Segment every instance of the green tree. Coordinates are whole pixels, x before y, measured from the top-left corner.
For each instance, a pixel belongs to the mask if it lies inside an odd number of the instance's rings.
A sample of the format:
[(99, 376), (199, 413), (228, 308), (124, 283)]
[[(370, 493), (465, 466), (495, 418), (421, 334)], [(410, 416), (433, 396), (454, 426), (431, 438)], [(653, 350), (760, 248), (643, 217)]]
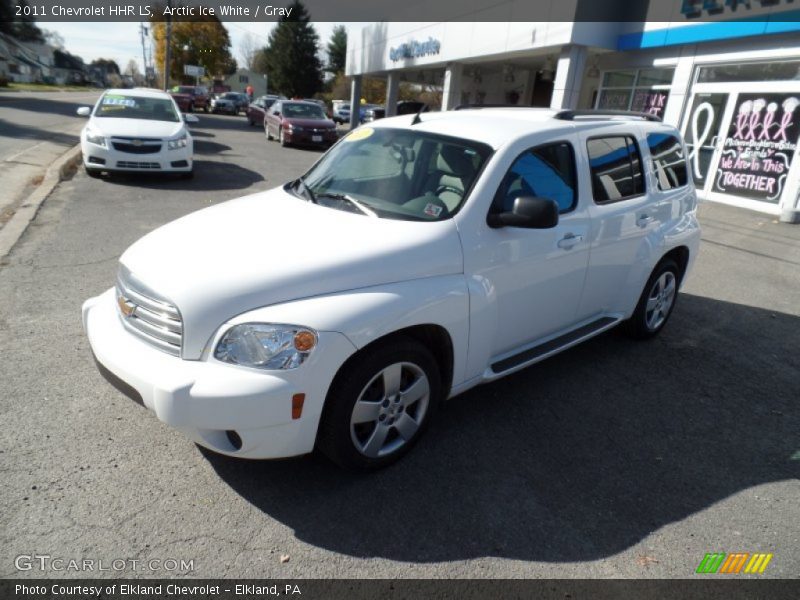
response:
[(291, 16), (282, 18), (270, 33), (267, 46), (263, 52), (263, 65), (268, 76), (270, 89), (279, 91), (290, 97), (311, 97), (322, 88), (322, 65), (318, 55), (319, 37), (310, 21), (309, 13), (298, 0), (292, 6)]
[(34, 17), (16, 16), (16, 6), (27, 7), (29, 4), (27, 0), (0, 0), (0, 32), (6, 33), (22, 41), (35, 42), (41, 43), (44, 42), (43, 32), (36, 25)]
[(334, 28), (327, 46), (327, 52), (328, 62), (326, 70), (335, 75), (344, 72), (346, 63), (347, 37), (347, 33), (346, 28), (342, 25), (337, 25)]

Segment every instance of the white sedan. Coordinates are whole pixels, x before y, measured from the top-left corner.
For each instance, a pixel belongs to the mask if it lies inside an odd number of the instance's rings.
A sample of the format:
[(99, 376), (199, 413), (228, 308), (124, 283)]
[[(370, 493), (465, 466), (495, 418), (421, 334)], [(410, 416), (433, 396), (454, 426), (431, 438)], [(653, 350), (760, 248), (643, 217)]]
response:
[(94, 107), (80, 107), (77, 112), (80, 116), (88, 116), (89, 120), (81, 133), (81, 146), (84, 168), (89, 176), (98, 177), (102, 171), (115, 172), (175, 172), (191, 178), (193, 171), (193, 140), (186, 124), (199, 121), (193, 114), (183, 116), (170, 95), (157, 90), (143, 89), (126, 90), (122, 89), (110, 89), (103, 94)]

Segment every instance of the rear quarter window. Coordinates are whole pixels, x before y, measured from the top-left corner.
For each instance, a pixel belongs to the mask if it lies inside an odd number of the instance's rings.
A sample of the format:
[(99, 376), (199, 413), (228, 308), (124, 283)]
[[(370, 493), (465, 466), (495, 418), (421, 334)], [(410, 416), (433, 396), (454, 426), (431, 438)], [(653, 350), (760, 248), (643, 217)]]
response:
[(623, 200), (644, 194), (645, 188), (641, 156), (636, 142), (633, 136), (621, 134), (594, 138), (590, 138), (587, 142), (587, 150), (589, 159), (592, 183), (593, 196), (596, 203), (605, 203)]
[(678, 138), (672, 134), (659, 132), (647, 134), (647, 142), (651, 156), (653, 169), (656, 177), (658, 189), (664, 191), (685, 186), (688, 181), (688, 172), (682, 144)]

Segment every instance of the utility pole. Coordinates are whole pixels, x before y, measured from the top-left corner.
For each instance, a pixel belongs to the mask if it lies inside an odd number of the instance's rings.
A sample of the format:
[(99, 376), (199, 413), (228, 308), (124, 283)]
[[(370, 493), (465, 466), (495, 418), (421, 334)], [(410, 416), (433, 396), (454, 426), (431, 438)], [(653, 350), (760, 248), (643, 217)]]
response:
[(142, 53), (143, 65), (142, 65), (144, 76), (145, 74), (145, 80), (148, 86), (150, 85), (149, 79), (147, 76), (148, 71), (147, 66), (147, 62), (145, 44), (145, 36), (147, 33), (147, 29), (142, 22), (140, 25), (140, 33), (142, 49)]
[[(171, 15), (167, 14), (166, 31), (166, 47), (164, 65), (164, 91), (169, 91), (170, 66), (170, 57), (171, 35)], [(167, 9), (171, 9), (171, 0), (167, 0)]]

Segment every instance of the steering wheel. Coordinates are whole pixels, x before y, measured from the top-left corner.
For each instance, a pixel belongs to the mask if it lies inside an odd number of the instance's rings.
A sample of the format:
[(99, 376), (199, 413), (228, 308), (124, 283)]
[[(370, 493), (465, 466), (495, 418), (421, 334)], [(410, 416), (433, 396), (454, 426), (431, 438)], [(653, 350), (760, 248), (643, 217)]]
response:
[(444, 192), (449, 192), (457, 194), (462, 199), (464, 195), (464, 191), (449, 185), (440, 185), (436, 188), (435, 195), (438, 196)]

